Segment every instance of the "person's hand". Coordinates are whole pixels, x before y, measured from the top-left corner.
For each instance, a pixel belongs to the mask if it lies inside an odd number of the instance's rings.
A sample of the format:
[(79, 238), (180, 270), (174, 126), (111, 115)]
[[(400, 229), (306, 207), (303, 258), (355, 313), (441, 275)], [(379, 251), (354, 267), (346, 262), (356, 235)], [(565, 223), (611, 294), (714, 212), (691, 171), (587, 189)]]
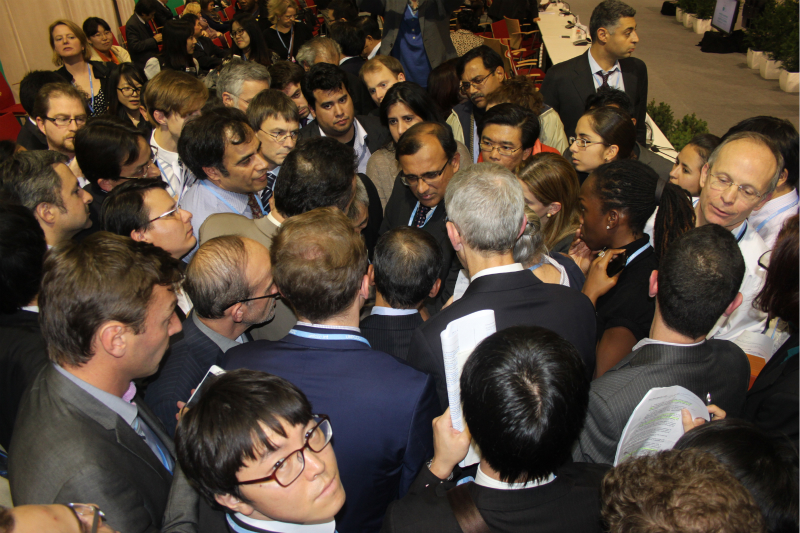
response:
[[(186, 402), (178, 401), (177, 403), (178, 411), (175, 416), (177, 421), (180, 422), (181, 418), (189, 411), (189, 408), (186, 408)], [(196, 389), (191, 389), (190, 396), (194, 393)]]
[(582, 239), (580, 229), (578, 229), (568, 252), (569, 257), (573, 259), (580, 269), (586, 275), (590, 267), (592, 261), (597, 254), (591, 251)]
[(538, 22), (542, 20), (541, 19), (540, 17), (537, 17), (533, 19), (534, 22)]
[[(700, 417), (693, 419), (688, 409), (682, 409), (681, 412), (683, 429), (685, 433), (705, 423), (705, 419)], [(709, 405), (707, 408), (712, 420), (721, 420), (726, 418), (726, 412), (717, 406), (715, 405)]]
[(158, 44), (162, 43), (163, 36), (161, 35), (163, 34), (154, 34), (153, 38), (155, 39)]
[(603, 255), (598, 257), (592, 262), (587, 275), (586, 281), (583, 287), (582, 292), (589, 297), (593, 304), (596, 305), (597, 299), (605, 294), (616, 285), (620, 273), (610, 278), (607, 273), (607, 269), (609, 262), (616, 256), (626, 251), (622, 249), (611, 249), (606, 251)]
[(440, 479), (448, 479), (456, 464), (465, 458), (469, 449), (471, 438), (468, 428), (461, 432), (453, 428), (450, 413), (449, 406), (444, 413), (433, 420), (434, 457), (429, 470)]

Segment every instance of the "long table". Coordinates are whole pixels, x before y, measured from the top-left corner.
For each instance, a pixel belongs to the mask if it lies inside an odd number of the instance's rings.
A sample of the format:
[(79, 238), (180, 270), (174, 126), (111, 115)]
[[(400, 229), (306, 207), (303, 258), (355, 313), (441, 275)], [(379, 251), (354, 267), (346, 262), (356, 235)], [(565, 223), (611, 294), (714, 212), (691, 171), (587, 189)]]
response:
[[(554, 65), (575, 57), (585, 52), (588, 46), (576, 46), (572, 43), (577, 37), (578, 28), (574, 27), (570, 29), (564, 28), (568, 23), (575, 20), (575, 16), (566, 16), (560, 13), (559, 9), (565, 5), (559, 4), (549, 4), (546, 10), (540, 11), (538, 25), (546, 51)], [(652, 132), (652, 144), (658, 148), (658, 154), (673, 162), (677, 155), (673, 146), (660, 129), (652, 120), (648, 113), (646, 118), (649, 128)], [(580, 23), (588, 25), (588, 18)]]

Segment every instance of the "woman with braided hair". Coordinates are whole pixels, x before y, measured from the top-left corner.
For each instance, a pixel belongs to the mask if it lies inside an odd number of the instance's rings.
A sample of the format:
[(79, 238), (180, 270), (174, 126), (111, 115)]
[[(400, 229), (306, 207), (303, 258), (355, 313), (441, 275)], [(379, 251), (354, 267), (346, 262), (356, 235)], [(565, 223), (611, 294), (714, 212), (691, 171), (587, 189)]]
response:
[[(695, 225), (695, 217), (689, 194), (679, 187), (659, 178), (655, 171), (643, 163), (632, 160), (621, 160), (602, 165), (593, 171), (581, 187), (579, 198), (580, 227), (569, 253), (588, 276), (582, 291), (595, 304), (597, 320), (597, 341), (595, 377), (599, 377), (631, 352), (636, 343), (648, 336), (655, 309), (654, 299), (650, 297), (648, 285), (652, 271), (658, 269), (658, 261), (672, 241)], [(658, 211), (655, 219), (654, 246), (650, 246), (650, 236), (644, 232), (645, 224), (657, 207)]]

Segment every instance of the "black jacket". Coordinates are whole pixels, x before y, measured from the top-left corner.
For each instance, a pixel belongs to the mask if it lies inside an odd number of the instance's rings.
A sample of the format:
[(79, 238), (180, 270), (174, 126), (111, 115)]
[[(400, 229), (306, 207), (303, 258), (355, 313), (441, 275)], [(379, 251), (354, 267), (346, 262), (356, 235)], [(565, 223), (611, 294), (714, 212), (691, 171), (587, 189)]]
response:
[(128, 20), (126, 24), (126, 33), (127, 47), (133, 63), (143, 72), (145, 65), (149, 59), (156, 56), (159, 52), (158, 44), (152, 35), (154, 35), (148, 24), (144, 24), (139, 19), (135, 12)]
[[(112, 88), (109, 83), (111, 70), (114, 66), (114, 64), (96, 61), (89, 61), (95, 78), (100, 81), (101, 87), (107, 103), (117, 97), (116, 92), (116, 88)], [(66, 66), (63, 66), (55, 72), (63, 77), (68, 83), (73, 83), (74, 79), (73, 75), (67, 70)], [(93, 112), (91, 116), (96, 116), (103, 113), (97, 113)]]
[(223, 61), (228, 55), (224, 50), (218, 47), (207, 37), (199, 37), (194, 50), (193, 56), (199, 63), (201, 71), (205, 73), (213, 69), (221, 66)]
[(46, 137), (39, 129), (37, 125), (26, 119), (19, 134), (16, 142), (27, 150), (29, 151), (38, 150), (48, 150), (48, 145)]

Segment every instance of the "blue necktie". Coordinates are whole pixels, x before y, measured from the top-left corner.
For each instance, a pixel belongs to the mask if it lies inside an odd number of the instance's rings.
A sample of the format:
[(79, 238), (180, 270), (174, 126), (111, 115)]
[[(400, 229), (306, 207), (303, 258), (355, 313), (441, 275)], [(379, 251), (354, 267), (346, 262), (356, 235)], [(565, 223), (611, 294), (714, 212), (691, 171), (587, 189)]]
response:
[(172, 474), (174, 467), (174, 462), (169, 453), (165, 451), (163, 443), (147, 424), (137, 415), (132, 426), (136, 432), (146, 443), (168, 471)]
[(267, 176), (267, 187), (262, 191), (261, 196), (263, 207), (264, 214), (265, 216), (271, 212), (269, 201), (273, 195), (273, 192), (277, 177), (276, 175), (270, 172)]

